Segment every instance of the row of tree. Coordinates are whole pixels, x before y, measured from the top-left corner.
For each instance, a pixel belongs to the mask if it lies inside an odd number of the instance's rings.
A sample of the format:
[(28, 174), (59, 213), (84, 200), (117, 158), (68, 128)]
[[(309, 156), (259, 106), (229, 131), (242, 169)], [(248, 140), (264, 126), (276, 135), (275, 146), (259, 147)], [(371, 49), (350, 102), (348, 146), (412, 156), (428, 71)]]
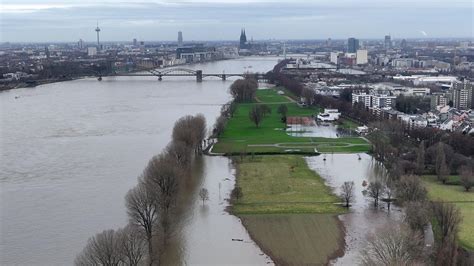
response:
[[(170, 238), (179, 224), (180, 220), (180, 205), (178, 204), (181, 199), (183, 188), (190, 177), (194, 159), (202, 153), (202, 144), (206, 135), (206, 122), (204, 116), (199, 114), (195, 116), (186, 116), (178, 120), (173, 128), (172, 141), (161, 154), (155, 156), (149, 161), (142, 174), (138, 178), (138, 184), (128, 192), (125, 198), (129, 223), (124, 229), (114, 230), (106, 230), (90, 238), (85, 248), (76, 258), (75, 265), (140, 265), (145, 264), (158, 265), (162, 263), (161, 259)], [(208, 198), (207, 191), (201, 191), (200, 196), (203, 201)]]

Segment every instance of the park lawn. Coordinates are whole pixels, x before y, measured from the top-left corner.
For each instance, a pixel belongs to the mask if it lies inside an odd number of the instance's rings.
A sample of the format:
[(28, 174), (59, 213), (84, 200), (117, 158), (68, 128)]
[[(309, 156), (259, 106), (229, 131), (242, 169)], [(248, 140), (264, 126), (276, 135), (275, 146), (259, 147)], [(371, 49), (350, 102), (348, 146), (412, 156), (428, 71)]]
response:
[(330, 259), (343, 254), (344, 244), (344, 228), (336, 216), (347, 210), (338, 204), (341, 200), (331, 193), (331, 189), (325, 185), (323, 179), (315, 172), (310, 169), (302, 156), (292, 155), (268, 155), (266, 156), (247, 156), (243, 158), (235, 158), (237, 173), (237, 186), (241, 187), (243, 196), (233, 202), (232, 211), (242, 219), (243, 224), (252, 238), (266, 254), (270, 256), (277, 265), (326, 265)]
[(285, 96), (287, 95), (279, 95), (279, 94), (275, 92), (278, 90), (272, 89), (261, 89), (257, 91), (256, 98), (256, 102), (260, 102), (268, 104), (277, 103), (291, 103), (292, 101)]
[(237, 171), (237, 186), (241, 187), (244, 196), (233, 204), (233, 211), (238, 214), (262, 214), (285, 213), (341, 213), (346, 210), (338, 205), (340, 199), (331, 193), (330, 188), (325, 185), (323, 179), (316, 173), (308, 168), (307, 164), (303, 157), (295, 155), (276, 155), (272, 156), (247, 156), (242, 159), (238, 158)]
[[(318, 152), (365, 152), (369, 151), (371, 146), (364, 139), (356, 137), (338, 138), (321, 138), (299, 137), (289, 136), (285, 130), (285, 125), (281, 120), (280, 114), (277, 113), (277, 109), (280, 104), (284, 102), (288, 108), (287, 116), (310, 116), (319, 114), (319, 108), (303, 108), (292, 102), (285, 97), (277, 93), (275, 89), (267, 89), (263, 90), (258, 90), (256, 96), (258, 103), (246, 103), (238, 104), (237, 109), (234, 115), (228, 122), (224, 133), (219, 137), (219, 141), (214, 147), (212, 151), (218, 153), (232, 154), (245, 153), (305, 153), (314, 154)], [(272, 110), (271, 114), (264, 118), (258, 129), (250, 120), (248, 114), (253, 106), (262, 103), (267, 104)], [(291, 147), (288, 143), (306, 143), (305, 147), (295, 148)], [(286, 147), (280, 147), (274, 144), (285, 144)]]
[[(461, 223), (459, 237), (461, 245), (467, 249), (474, 250), (474, 191), (465, 192), (463, 187), (456, 185), (444, 185), (438, 181), (437, 181), (435, 176), (425, 176), (423, 179), (428, 191), (429, 198), (434, 201), (441, 201), (450, 202), (456, 205), (460, 209), (463, 219)], [(452, 178), (456, 180), (456, 177)]]
[(262, 215), (240, 215), (243, 223), (252, 238), (266, 254), (270, 255), (277, 265), (326, 265), (329, 260), (343, 253), (344, 241), (344, 234), (341, 228), (341, 223), (335, 215), (327, 214), (266, 214)]

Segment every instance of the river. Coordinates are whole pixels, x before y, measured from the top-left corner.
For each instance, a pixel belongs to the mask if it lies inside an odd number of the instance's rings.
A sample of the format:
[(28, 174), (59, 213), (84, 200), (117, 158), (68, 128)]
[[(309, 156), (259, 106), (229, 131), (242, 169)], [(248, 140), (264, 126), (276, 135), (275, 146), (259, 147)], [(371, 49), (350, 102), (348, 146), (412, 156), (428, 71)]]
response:
[[(124, 226), (127, 222), (124, 200), (125, 193), (137, 183), (136, 179), (152, 156), (159, 153), (169, 142), (172, 128), (175, 121), (183, 115), (203, 113), (210, 128), (219, 114), (221, 106), (230, 100), (228, 89), (232, 81), (223, 82), (219, 79), (207, 78), (201, 83), (197, 83), (194, 78), (176, 78), (166, 77), (159, 83), (155, 77), (107, 77), (100, 82), (91, 78), (0, 92), (0, 260), (0, 265), (70, 265), (89, 237), (102, 230)], [(227, 203), (225, 199), (233, 185), (234, 171), (227, 158), (214, 157), (203, 159), (202, 182), (198, 184), (210, 190), (210, 201), (203, 206), (197, 202), (190, 207), (178, 246), (180, 264), (265, 264), (270, 261), (251, 240), (238, 219), (224, 212)], [(187, 66), (193, 69), (201, 69), (205, 73), (236, 73), (269, 71), (277, 62), (277, 58), (265, 57), (230, 60)], [(232, 242), (231, 238), (242, 238), (245, 242)]]

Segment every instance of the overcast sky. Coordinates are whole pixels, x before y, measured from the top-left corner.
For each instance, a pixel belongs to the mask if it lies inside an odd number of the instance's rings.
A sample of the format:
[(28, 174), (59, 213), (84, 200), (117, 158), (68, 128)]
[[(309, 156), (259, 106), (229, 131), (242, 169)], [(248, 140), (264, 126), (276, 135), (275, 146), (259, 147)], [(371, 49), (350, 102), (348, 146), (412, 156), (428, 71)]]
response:
[(474, 1), (470, 0), (128, 0), (62, 0), (0, 0), (0, 41), (22, 42), (27, 41), (76, 41), (81, 38), (86, 41), (95, 41), (94, 29), (98, 20), (101, 31), (101, 39), (105, 41), (128, 41), (134, 38), (146, 41), (175, 40), (179, 30), (183, 31), (184, 41), (197, 40), (238, 40), (242, 26), (246, 28), (247, 36), (256, 40), (271, 39), (316, 39), (357, 37), (362, 38), (380, 38), (389, 33), (395, 38), (452, 37), (473, 37), (474, 13)]

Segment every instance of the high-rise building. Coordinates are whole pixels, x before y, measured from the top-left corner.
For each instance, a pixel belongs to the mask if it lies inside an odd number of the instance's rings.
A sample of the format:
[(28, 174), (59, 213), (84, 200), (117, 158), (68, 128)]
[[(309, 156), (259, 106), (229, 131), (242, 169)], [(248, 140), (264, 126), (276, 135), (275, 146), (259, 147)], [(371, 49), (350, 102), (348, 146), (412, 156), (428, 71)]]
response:
[(364, 49), (365, 50), (357, 50), (356, 55), (356, 64), (359, 65), (367, 64), (368, 62), (368, 51)]
[(449, 101), (449, 96), (444, 93), (433, 93), (431, 96), (431, 100), (430, 105), (432, 110), (436, 109), (437, 106), (444, 106), (448, 105)]
[(359, 45), (359, 40), (355, 38), (349, 38), (348, 41), (348, 45), (347, 52), (350, 53), (356, 53), (357, 49), (358, 51)]
[(390, 35), (386, 35), (385, 37), (384, 44), (384, 48), (386, 49), (390, 49), (392, 48), (392, 44), (391, 37)]
[(138, 42), (136, 38), (134, 38), (133, 41), (133, 46), (137, 46), (138, 44)]
[(78, 48), (80, 49), (84, 49), (84, 43), (82, 39), (81, 38), (78, 42)]
[(452, 94), (453, 107), (463, 110), (468, 110), (466, 109), (474, 108), (474, 88), (473, 84), (466, 80), (462, 81), (453, 83)]
[(404, 49), (407, 47), (407, 43), (406, 39), (402, 39), (401, 44), (400, 42), (400, 46), (403, 50)]
[(179, 31), (178, 34), (178, 47), (182, 47), (183, 45), (183, 36), (181, 31)]

